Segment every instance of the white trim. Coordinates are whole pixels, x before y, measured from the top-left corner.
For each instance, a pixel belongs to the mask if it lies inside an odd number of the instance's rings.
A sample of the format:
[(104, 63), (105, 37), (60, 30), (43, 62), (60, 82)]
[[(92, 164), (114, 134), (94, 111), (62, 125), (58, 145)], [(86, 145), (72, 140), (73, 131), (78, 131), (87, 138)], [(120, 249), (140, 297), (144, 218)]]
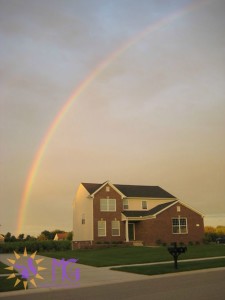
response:
[(195, 209), (194, 209), (190, 206), (179, 200), (178, 201), (179, 203), (189, 209), (200, 215), (202, 217), (204, 217), (204, 215)]
[[(179, 215), (178, 217), (173, 217), (171, 218), (172, 224), (172, 234), (179, 235), (184, 235), (188, 234), (188, 224), (187, 220), (188, 221), (187, 217), (183, 217)], [(186, 232), (181, 232), (181, 228), (182, 224), (181, 226), (180, 221), (181, 219), (185, 219), (186, 221)], [(173, 229), (175, 225), (173, 225), (173, 220), (179, 220), (178, 229), (179, 227), (179, 232), (173, 232)]]
[(121, 211), (121, 220), (124, 221), (128, 220), (131, 221), (138, 221), (150, 219), (154, 219), (157, 217), (154, 215), (145, 216), (135, 217), (126, 217)]
[(171, 203), (171, 205), (169, 205), (164, 208), (158, 212), (153, 215), (156, 216), (169, 208), (178, 203), (178, 199), (177, 201)]
[(96, 191), (89, 195), (92, 197), (94, 197), (95, 194), (99, 191), (105, 186), (108, 185), (118, 193), (119, 193), (122, 198), (123, 198), (127, 197), (119, 191), (110, 181), (107, 181), (101, 185)]

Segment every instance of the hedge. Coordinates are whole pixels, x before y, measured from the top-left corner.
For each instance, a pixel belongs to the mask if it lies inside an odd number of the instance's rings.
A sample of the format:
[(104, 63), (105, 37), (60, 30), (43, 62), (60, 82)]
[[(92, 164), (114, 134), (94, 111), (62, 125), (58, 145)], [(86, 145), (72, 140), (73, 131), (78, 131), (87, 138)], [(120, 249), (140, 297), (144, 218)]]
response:
[(25, 248), (26, 247), (27, 252), (32, 252), (32, 253), (36, 251), (38, 252), (51, 251), (58, 251), (71, 250), (71, 241), (67, 240), (61, 241), (57, 241), (49, 240), (47, 241), (27, 241), (13, 242), (9, 242), (1, 243), (0, 246), (0, 253), (12, 253), (15, 251), (18, 253), (23, 253)]

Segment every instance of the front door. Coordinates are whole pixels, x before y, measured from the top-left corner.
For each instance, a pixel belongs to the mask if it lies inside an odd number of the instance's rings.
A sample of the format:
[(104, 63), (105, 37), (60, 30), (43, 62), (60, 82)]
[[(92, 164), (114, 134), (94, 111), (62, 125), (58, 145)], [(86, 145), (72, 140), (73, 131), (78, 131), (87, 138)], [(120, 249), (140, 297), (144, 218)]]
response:
[(134, 241), (135, 239), (135, 224), (133, 223), (129, 223), (128, 226), (129, 240), (130, 241)]

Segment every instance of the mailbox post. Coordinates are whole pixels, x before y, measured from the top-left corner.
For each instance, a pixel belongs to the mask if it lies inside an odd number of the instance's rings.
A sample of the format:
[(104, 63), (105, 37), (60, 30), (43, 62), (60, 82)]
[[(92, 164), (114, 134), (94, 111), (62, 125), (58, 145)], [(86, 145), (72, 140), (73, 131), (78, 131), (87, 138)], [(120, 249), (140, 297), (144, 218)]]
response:
[(169, 247), (168, 248), (169, 253), (173, 256), (174, 260), (174, 268), (177, 269), (178, 269), (178, 265), (177, 263), (179, 255), (186, 252), (187, 251), (187, 247), (185, 246), (181, 246), (177, 247), (177, 243), (176, 242), (174, 243)]

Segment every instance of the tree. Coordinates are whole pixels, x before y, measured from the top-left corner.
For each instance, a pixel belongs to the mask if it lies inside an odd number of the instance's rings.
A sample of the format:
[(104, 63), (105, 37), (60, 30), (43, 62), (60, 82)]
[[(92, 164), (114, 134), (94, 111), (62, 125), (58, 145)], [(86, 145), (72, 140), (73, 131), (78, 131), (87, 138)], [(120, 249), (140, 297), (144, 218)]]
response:
[(10, 242), (14, 242), (18, 240), (16, 238), (13, 234), (10, 239)]
[(73, 236), (73, 232), (71, 232), (73, 231), (69, 232), (67, 236), (67, 240), (73, 241), (72, 240)]
[(51, 232), (47, 230), (45, 230), (41, 232), (41, 235), (44, 235), (46, 238), (46, 240), (50, 240), (51, 238)]
[(41, 233), (37, 238), (37, 240), (43, 241), (48, 239), (46, 237), (45, 235)]
[(216, 227), (216, 233), (220, 236), (221, 236), (225, 235), (225, 226), (222, 226), (220, 225)]
[(25, 239), (27, 241), (33, 241), (37, 240), (37, 238), (33, 236), (27, 235)]
[(5, 236), (5, 242), (10, 242), (11, 240), (11, 233), (9, 232), (7, 232)]
[(22, 241), (24, 238), (24, 234), (19, 234), (18, 236), (18, 240)]

